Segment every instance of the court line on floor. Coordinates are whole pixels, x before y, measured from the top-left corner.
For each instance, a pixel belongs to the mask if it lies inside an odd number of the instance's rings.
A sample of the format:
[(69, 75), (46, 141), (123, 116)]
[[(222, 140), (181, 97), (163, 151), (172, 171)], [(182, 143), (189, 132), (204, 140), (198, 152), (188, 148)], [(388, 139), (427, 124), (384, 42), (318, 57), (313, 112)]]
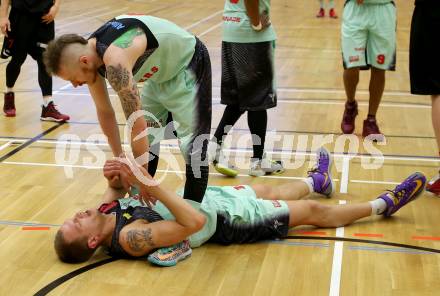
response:
[[(271, 128), (273, 129), (267, 129), (268, 133), (274, 132), (278, 133), (293, 134), (299, 134), (322, 135), (331, 135), (340, 136), (344, 134), (338, 132), (314, 132), (310, 131), (290, 130), (282, 130)], [(434, 140), (435, 138), (434, 136), (430, 136), (408, 135), (386, 135), (386, 138), (400, 138), (423, 139), (430, 139)], [(89, 125), (99, 125), (99, 122), (73, 121), (69, 121), (68, 124)], [(232, 135), (237, 131), (249, 133), (249, 129), (244, 128), (240, 128), (234, 127), (229, 134)], [(125, 126), (125, 123), (118, 123), (117, 126)], [(211, 130), (216, 130), (218, 127), (212, 127)], [(360, 136), (357, 137), (361, 138)]]
[[(34, 296), (42, 296), (46, 295), (53, 290), (67, 281), (83, 273), (98, 267), (121, 259), (117, 258), (108, 258), (85, 266), (84, 266), (56, 279), (45, 286), (34, 294)], [(412, 249), (416, 250), (425, 251), (429, 253), (435, 253), (440, 254), (440, 250), (438, 249), (428, 248), (410, 245), (389, 242), (359, 239), (346, 238), (330, 237), (320, 237), (298, 236), (289, 236), (285, 239), (293, 239), (316, 240), (345, 241), (360, 243), (387, 245), (399, 247), (406, 249)]]
[[(102, 170), (103, 166), (98, 166), (76, 165), (70, 165), (56, 164), (44, 163), (24, 162), (4, 161), (0, 163), (0, 164), (13, 165), (36, 166), (59, 167), (69, 167), (73, 168), (92, 169)], [(273, 179), (282, 179), (299, 180), (303, 180), (307, 177), (282, 176), (275, 175), (265, 175), (258, 178)], [(186, 175), (186, 171), (170, 170), (166, 170), (158, 169), (157, 172), (162, 173), (173, 173), (182, 175)], [(222, 176), (224, 177), (224, 175), (219, 173), (209, 173), (209, 175)], [(252, 177), (246, 174), (238, 174), (237, 177)], [(340, 179), (333, 179), (333, 181), (338, 182)]]
[(31, 139), (28, 140), (22, 144), (6, 154), (0, 157), (0, 163), (12, 156), (38, 140), (47, 134), (48, 134), (64, 124), (66, 122), (60, 122), (41, 133)]
[[(340, 294), (340, 287), (341, 275), (343, 255), (343, 245), (344, 245), (342, 241), (336, 241), (334, 245), (334, 250), (331, 274), (329, 296), (336, 296)], [(344, 227), (337, 227), (336, 230), (336, 238), (344, 238)], [(339, 200), (339, 204), (344, 204), (347, 202), (344, 200)], [(341, 185), (341, 193), (345, 193), (347, 192), (342, 192), (342, 188), (347, 187)], [(346, 181), (348, 181), (348, 177)], [(341, 183), (342, 185), (342, 180)]]
[(193, 28), (202, 23), (206, 22), (206, 21), (211, 19), (216, 16), (223, 13), (223, 10), (220, 10), (200, 20), (193, 24), (186, 27), (184, 27), (184, 29), (189, 30)]
[[(299, 92), (308, 93), (320, 93), (337, 94), (341, 94), (345, 96), (346, 94), (344, 89), (328, 88), (307, 88), (287, 87), (277, 87), (277, 92), (291, 92), (295, 93)], [(383, 96), (411, 96), (415, 98), (420, 98), (420, 96), (413, 95), (408, 91), (395, 91), (392, 90), (388, 91), (384, 91)], [(356, 91), (357, 94), (364, 94), (368, 95), (369, 94), (369, 90), (363, 90), (361, 89)], [(213, 86), (213, 88), (218, 89), (220, 89), (220, 86)]]
[[(325, 105), (345, 105), (345, 100), (336, 100), (314, 99), (299, 99), (295, 98), (291, 99), (284, 99), (278, 98), (277, 101), (278, 103), (289, 104), (302, 104)], [(431, 109), (431, 105), (425, 104), (417, 104), (407, 103), (391, 102), (383, 101), (380, 105), (381, 107), (400, 108), (428, 109)], [(90, 96), (90, 94), (86, 93), (67, 92), (63, 92), (63, 94), (74, 96)], [(212, 97), (212, 105), (221, 105), (220, 98), (216, 97)], [(199, 35), (200, 36), (209, 32), (221, 25), (221, 23), (212, 27), (206, 31)], [(358, 106), (367, 106), (370, 104), (366, 101), (358, 101)], [(109, 94), (110, 97), (117, 97), (117, 94)]]
[[(89, 20), (92, 20), (97, 18), (103, 16), (111, 14), (111, 15), (115, 15), (120, 14), (116, 12), (121, 12), (125, 11), (130, 8), (128, 7), (124, 7), (117, 9), (108, 11), (97, 15), (93, 15)], [(79, 23), (83, 23), (84, 21), (84, 19), (78, 19), (80, 20), (73, 21), (66, 24), (57, 25), (56, 27), (58, 31), (59, 30), (66, 27)]]
[[(330, 280), (329, 296), (338, 296), (340, 293), (340, 286), (342, 265), (343, 255), (343, 242), (337, 240), (334, 245), (334, 251), (333, 255), (332, 268)], [(345, 155), (342, 160), (342, 167), (340, 187), (339, 193), (346, 194), (348, 191), (349, 176), (350, 164), (350, 158)], [(340, 238), (344, 237), (345, 227), (336, 227), (336, 237)], [(339, 200), (339, 204), (346, 204), (346, 200)]]
[(196, 36), (201, 37), (214, 30), (221, 26), (224, 23), (222, 22), (219, 23), (213, 26), (201, 33)]
[(62, 225), (58, 224), (52, 224), (33, 222), (28, 222), (9, 220), (0, 220), (0, 225), (15, 226), (26, 226), (45, 227), (59, 227)]
[[(94, 15), (93, 14), (104, 11), (111, 11), (111, 8), (107, 6), (105, 7), (103, 7), (92, 10), (87, 10), (89, 11), (81, 14), (78, 14), (63, 18), (57, 18), (57, 24), (61, 23), (60, 25), (66, 25), (62, 23), (65, 22), (64, 21), (80, 17), (87, 16), (90, 14)], [(57, 27), (58, 29), (58, 24)]]
[(351, 250), (373, 251), (378, 252), (397, 253), (417, 254), (435, 254), (435, 253), (427, 251), (421, 251), (404, 249), (396, 248), (382, 248), (378, 247), (358, 246), (348, 246), (347, 248)]
[[(426, 156), (406, 155), (384, 154), (381, 155), (375, 154), (357, 153), (331, 152), (332, 156), (336, 158), (341, 158), (348, 157), (352, 159), (357, 158), (375, 159), (383, 156), (384, 160), (411, 161), (431, 162), (440, 163), (440, 158), (436, 156)], [(304, 156), (314, 156), (316, 151), (306, 150), (305, 151), (299, 150), (293, 150), (277, 149), (275, 148), (265, 153), (272, 155), (288, 155), (295, 156), (299, 155)], [(40, 139), (35, 143), (68, 144), (88, 144), (96, 146), (110, 146), (105, 142), (96, 142), (83, 140), (79, 142), (77, 141), (64, 141), (56, 139)], [(224, 148), (222, 151), (248, 154), (252, 152), (252, 148), (246, 148), (230, 147), (228, 148)], [(6, 141), (14, 140), (18, 142), (24, 142), (30, 138), (22, 137), (2, 136), (0, 139)], [(179, 150), (180, 149), (177, 144), (167, 143), (162, 143), (170, 140), (163, 140), (160, 148), (167, 148)], [(125, 143), (122, 143), (123, 146), (129, 146)]]
[(8, 147), (12, 144), (12, 141), (10, 141), (6, 143), (1, 146), (0, 147), (0, 151), (7, 148)]
[(109, 263), (119, 260), (119, 258), (113, 258), (111, 257), (85, 266), (75, 270), (63, 276), (62, 276), (45, 286), (34, 294), (34, 296), (42, 296), (46, 295), (53, 290), (62, 284), (71, 279), (83, 273)]
[(373, 244), (391, 246), (400, 248), (417, 250), (440, 254), (440, 249), (430, 248), (412, 245), (399, 243), (389, 242), (385, 241), (373, 240), (362, 239), (343, 237), (332, 237), (312, 236), (287, 236), (286, 239), (293, 239), (316, 240), (323, 240), (338, 241), (358, 243)]

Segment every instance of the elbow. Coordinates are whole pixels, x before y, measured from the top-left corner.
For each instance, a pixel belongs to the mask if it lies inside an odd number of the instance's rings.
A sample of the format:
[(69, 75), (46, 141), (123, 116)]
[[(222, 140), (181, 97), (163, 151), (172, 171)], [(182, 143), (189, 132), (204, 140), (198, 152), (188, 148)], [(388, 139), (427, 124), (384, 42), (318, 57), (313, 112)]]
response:
[(194, 219), (193, 232), (194, 233), (199, 231), (205, 226), (207, 218), (202, 214), (198, 214)]

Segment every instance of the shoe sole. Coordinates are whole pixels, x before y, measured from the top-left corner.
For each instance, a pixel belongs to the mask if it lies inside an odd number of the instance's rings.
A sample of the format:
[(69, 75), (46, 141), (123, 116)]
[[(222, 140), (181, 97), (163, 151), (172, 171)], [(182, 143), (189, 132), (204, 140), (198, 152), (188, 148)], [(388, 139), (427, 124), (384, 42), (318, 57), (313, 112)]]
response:
[(57, 119), (50, 117), (40, 117), (40, 120), (43, 121), (61, 122), (64, 121), (66, 122), (70, 119), (64, 120), (66, 119)]
[(11, 114), (4, 112), (4, 115), (7, 117), (16, 117), (16, 113), (12, 114)]
[(278, 161), (273, 161), (275, 162), (281, 166), (281, 169), (276, 170), (272, 171), (263, 169), (262, 170), (264, 173), (264, 175), (279, 175), (285, 172), (285, 170), (282, 164), (282, 161), (276, 160)]
[(192, 249), (190, 249), (176, 259), (175, 261), (163, 261), (157, 260), (153, 257), (148, 256), (147, 260), (151, 263), (155, 265), (165, 267), (169, 267), (177, 265), (178, 262), (182, 261), (191, 256), (192, 252)]
[(262, 173), (252, 173), (250, 170), (248, 174), (251, 176), (256, 177), (261, 177), (267, 174), (269, 174), (263, 171), (260, 172)]

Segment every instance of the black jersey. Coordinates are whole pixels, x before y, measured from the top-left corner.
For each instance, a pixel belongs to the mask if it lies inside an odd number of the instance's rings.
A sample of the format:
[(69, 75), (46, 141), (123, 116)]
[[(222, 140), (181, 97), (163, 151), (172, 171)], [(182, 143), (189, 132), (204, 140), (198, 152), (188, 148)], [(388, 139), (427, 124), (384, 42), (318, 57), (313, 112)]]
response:
[(106, 203), (101, 205), (98, 210), (105, 214), (112, 214), (116, 215), (116, 225), (112, 237), (111, 245), (109, 249), (109, 255), (116, 257), (129, 258), (133, 257), (126, 253), (119, 243), (119, 234), (123, 227), (139, 219), (147, 220), (149, 222), (154, 222), (164, 220), (158, 213), (151, 209), (147, 207), (139, 206), (134, 206), (130, 203), (129, 199), (120, 199), (122, 200), (114, 201), (111, 203)]

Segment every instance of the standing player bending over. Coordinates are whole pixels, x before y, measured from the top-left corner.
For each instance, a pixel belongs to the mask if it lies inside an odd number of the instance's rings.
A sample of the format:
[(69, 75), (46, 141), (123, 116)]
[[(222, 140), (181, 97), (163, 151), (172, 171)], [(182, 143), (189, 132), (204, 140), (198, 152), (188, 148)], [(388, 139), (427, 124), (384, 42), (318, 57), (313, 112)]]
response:
[[(107, 90), (105, 78), (118, 95), (127, 120), (134, 112), (134, 122), (131, 131), (131, 147), (135, 156), (148, 171), (150, 175), (154, 176), (158, 164), (159, 142), (169, 121), (174, 121), (181, 151), (186, 163), (186, 180), (184, 197), (201, 203), (207, 185), (208, 177), (208, 161), (205, 160), (211, 123), (211, 68), (209, 54), (203, 43), (193, 35), (167, 20), (140, 14), (138, 15), (121, 15), (109, 21), (92, 34), (88, 40), (76, 34), (68, 34), (60, 36), (50, 43), (45, 54), (45, 61), (49, 72), (71, 82), (75, 87), (87, 83), (95, 104), (100, 125), (109, 142), (114, 156), (120, 156), (122, 152), (120, 137), (115, 115)], [(155, 143), (145, 137), (141, 136), (147, 127), (150, 135), (156, 134)], [(117, 178), (110, 182), (110, 186), (121, 186), (121, 180)], [(144, 82), (141, 93), (137, 86), (137, 82)], [(148, 111), (144, 119), (144, 112), (136, 112), (141, 110)], [(154, 145), (149, 149), (150, 143)]]

